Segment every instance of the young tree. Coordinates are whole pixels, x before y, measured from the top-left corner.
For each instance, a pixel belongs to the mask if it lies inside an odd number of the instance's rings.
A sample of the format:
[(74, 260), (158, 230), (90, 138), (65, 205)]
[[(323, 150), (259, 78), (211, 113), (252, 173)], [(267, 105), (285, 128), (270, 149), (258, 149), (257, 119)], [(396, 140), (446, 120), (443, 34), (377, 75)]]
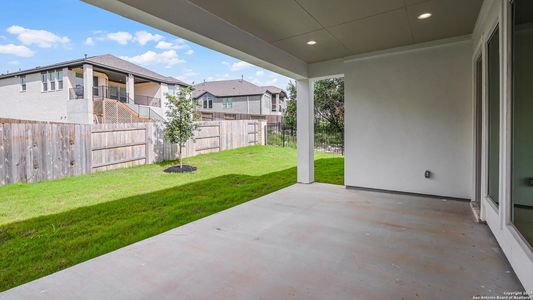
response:
[(167, 95), (168, 102), (167, 105), (166, 118), (164, 131), (165, 139), (172, 143), (178, 144), (179, 152), (179, 159), (180, 169), (183, 170), (182, 155), (182, 150), (186, 143), (188, 141), (193, 138), (195, 131), (199, 128), (197, 109), (197, 103), (192, 98), (192, 88), (181, 89), (178, 97), (170, 95)]
[(294, 130), (295, 129), (297, 124), (296, 121), (296, 111), (297, 107), (296, 100), (296, 86), (293, 81), (289, 81), (287, 88), (288, 93), (288, 97), (286, 109), (283, 115), (283, 121), (284, 125)]

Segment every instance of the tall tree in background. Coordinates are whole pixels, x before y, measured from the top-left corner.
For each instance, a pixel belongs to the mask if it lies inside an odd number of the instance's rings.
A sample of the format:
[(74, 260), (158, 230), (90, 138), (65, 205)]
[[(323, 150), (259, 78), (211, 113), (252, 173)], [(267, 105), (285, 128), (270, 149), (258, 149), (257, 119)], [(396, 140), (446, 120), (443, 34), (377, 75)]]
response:
[[(344, 82), (343, 78), (335, 78), (316, 81), (314, 87), (315, 124), (318, 126), (324, 126), (336, 131), (343, 132), (344, 128)], [(289, 99), (287, 103), (287, 108), (284, 114), (283, 118), (285, 126), (292, 128), (296, 128), (296, 97), (297, 95), (295, 82), (289, 81), (287, 88)]]
[(316, 81), (314, 87), (315, 124), (319, 126), (325, 126), (332, 130), (343, 132), (344, 130), (344, 78), (335, 78), (333, 79), (328, 79)]
[(294, 82), (290, 81), (289, 82), (287, 88), (288, 93), (288, 97), (286, 109), (283, 115), (283, 125), (294, 130), (296, 127), (297, 122), (296, 119), (296, 110), (297, 106), (296, 101), (296, 86)]

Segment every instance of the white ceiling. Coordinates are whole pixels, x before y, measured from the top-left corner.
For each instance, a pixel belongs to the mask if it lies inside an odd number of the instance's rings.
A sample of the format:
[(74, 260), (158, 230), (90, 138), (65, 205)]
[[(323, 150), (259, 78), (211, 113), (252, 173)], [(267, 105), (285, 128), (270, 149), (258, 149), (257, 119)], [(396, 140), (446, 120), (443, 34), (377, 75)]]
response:
[[(465, 35), (472, 33), (483, 0), (149, 0), (81, 0), (146, 24), (212, 49), (295, 79), (302, 79), (311, 76), (339, 75), (338, 62), (344, 58), (365, 53), (418, 43)], [(428, 20), (418, 20), (417, 16), (423, 12), (429, 12), (434, 15)], [(318, 41), (316, 45), (310, 46), (305, 43), (310, 40)]]
[[(472, 31), (483, 0), (222, 0), (188, 0), (224, 20), (309, 63), (324, 61), (337, 58), (417, 43), (470, 34)], [(417, 16), (424, 12), (430, 12), (433, 16), (426, 20), (418, 20)], [(310, 40), (318, 41), (316, 45), (310, 46), (305, 43)]]

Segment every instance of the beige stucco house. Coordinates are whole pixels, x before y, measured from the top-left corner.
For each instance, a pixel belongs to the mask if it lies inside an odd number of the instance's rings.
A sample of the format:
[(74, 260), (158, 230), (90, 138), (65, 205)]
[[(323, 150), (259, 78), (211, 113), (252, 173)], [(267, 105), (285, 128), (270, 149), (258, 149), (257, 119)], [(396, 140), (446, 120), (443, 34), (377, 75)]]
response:
[(193, 98), (197, 100), (203, 119), (265, 119), (272, 123), (279, 122), (286, 105), (286, 92), (280, 88), (273, 86), (259, 86), (242, 79), (237, 80), (227, 80), (204, 82), (194, 86)]
[(189, 85), (174, 78), (164, 76), (109, 54), (89, 57), (7, 74), (0, 76), (0, 101), (1, 105), (9, 108), (0, 110), (0, 118), (76, 123), (123, 122), (142, 119), (161, 119), (164, 114), (166, 94), (176, 94), (177, 89)]

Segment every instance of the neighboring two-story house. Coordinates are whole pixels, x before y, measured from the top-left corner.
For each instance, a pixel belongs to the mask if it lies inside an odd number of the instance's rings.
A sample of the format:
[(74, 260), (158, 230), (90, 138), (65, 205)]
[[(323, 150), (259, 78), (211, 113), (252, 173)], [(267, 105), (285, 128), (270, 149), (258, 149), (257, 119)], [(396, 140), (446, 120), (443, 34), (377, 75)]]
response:
[(0, 112), (0, 118), (89, 124), (94, 123), (127, 122), (152, 119), (161, 120), (164, 113), (167, 94), (175, 95), (179, 88), (189, 85), (172, 77), (164, 76), (119, 58), (112, 55), (101, 55), (69, 61), (23, 71), (0, 75), (0, 104), (3, 108)]
[(286, 92), (279, 88), (272, 86), (258, 86), (250, 82), (242, 80), (229, 80), (204, 82), (194, 86), (193, 96), (198, 102), (203, 120), (217, 120), (224, 119), (228, 120), (241, 119), (265, 119), (269, 123), (276, 123), (281, 121), (281, 117), (286, 105)]

